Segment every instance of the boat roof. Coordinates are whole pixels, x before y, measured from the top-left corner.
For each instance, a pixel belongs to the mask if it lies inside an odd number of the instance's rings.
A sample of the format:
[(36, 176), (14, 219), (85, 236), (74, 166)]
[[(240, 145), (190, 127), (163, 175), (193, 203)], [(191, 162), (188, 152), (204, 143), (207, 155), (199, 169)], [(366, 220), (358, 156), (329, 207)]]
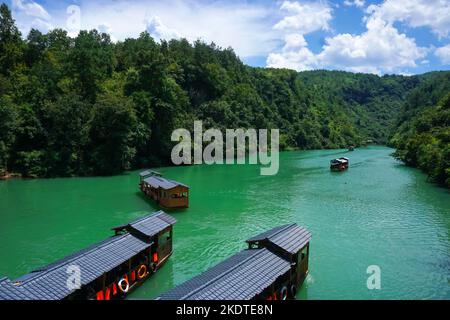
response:
[(151, 215), (140, 218), (125, 225), (113, 228), (113, 230), (126, 230), (132, 234), (137, 233), (144, 236), (148, 237), (152, 237), (177, 222), (176, 219), (162, 211), (159, 211)]
[(267, 288), (278, 278), (290, 270), (290, 262), (273, 253), (267, 249), (250, 249), (244, 250), (230, 257), (212, 268), (188, 281), (159, 296), (157, 300), (247, 300), (253, 298)]
[(140, 177), (144, 177), (152, 175), (156, 175), (161, 176), (162, 174), (156, 171), (150, 170), (146, 170), (144, 171), (140, 173), (139, 172)]
[[(161, 295), (156, 299), (163, 300), (248, 300), (254, 298), (275, 282), (275, 280), (282, 276), (291, 269), (290, 260), (279, 254), (279, 250), (270, 245), (257, 248), (243, 250), (199, 275), (181, 284), (169, 291)], [(271, 229), (247, 240), (249, 243), (253, 242), (268, 241), (288, 251), (300, 250), (309, 242), (311, 235), (306, 229), (294, 224), (288, 224)]]
[(349, 160), (349, 158), (348, 158), (342, 157), (344, 158), (334, 159), (329, 162), (334, 163), (339, 163), (348, 162)]
[(15, 286), (14, 285), (9, 279), (5, 278), (0, 278), (0, 300), (33, 300), (34, 296), (25, 290), (23, 290)]
[(295, 254), (309, 243), (311, 239), (311, 233), (305, 228), (301, 227), (296, 224), (288, 224), (271, 229), (247, 240), (246, 243), (252, 243), (265, 241), (273, 244), (285, 251), (291, 254)]
[[(6, 278), (0, 279), (0, 300), (62, 300), (77, 290), (69, 288), (67, 282), (71, 267), (78, 267), (81, 272), (81, 286), (88, 284), (102, 275), (112, 270), (142, 251), (151, 247), (153, 241), (146, 241), (133, 235), (132, 233), (127, 233), (120, 235), (116, 235), (57, 261), (41, 268), (37, 269), (13, 282)], [(165, 228), (166, 225), (172, 223), (174, 219), (160, 211), (132, 222), (128, 225), (135, 225), (138, 229), (142, 225), (153, 228), (151, 232), (155, 232), (159, 228)], [(159, 225), (155, 223), (158, 220), (164, 222)]]
[(167, 179), (159, 176), (151, 176), (145, 179), (144, 178), (144, 182), (148, 184), (154, 188), (161, 188), (167, 190), (169, 190), (179, 186), (189, 188), (188, 186), (179, 182), (172, 180)]
[[(135, 255), (151, 246), (154, 242), (145, 242), (129, 234), (111, 237), (99, 244), (90, 247), (89, 250), (85, 250), (35, 271), (15, 281), (13, 286), (15, 290), (10, 292), (15, 295), (15, 298), (22, 300), (57, 300), (64, 299), (76, 290), (67, 285), (68, 278), (71, 272), (71, 268), (79, 268), (81, 275), (81, 286), (88, 284), (105, 273), (110, 271), (123, 263)], [(9, 295), (3, 295), (2, 292), (8, 292), (11, 288), (11, 281), (0, 283), (0, 299), (8, 299)], [(18, 294), (22, 295), (21, 299)]]

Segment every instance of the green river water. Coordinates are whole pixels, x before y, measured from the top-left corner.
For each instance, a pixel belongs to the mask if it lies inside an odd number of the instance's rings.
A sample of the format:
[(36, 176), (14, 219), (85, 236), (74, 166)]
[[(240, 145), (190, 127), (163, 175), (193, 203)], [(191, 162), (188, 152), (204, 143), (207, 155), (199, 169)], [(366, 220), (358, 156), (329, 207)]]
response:
[[(278, 225), (295, 222), (308, 228), (314, 235), (311, 243), (310, 274), (298, 295), (298, 299), (450, 299), (450, 199), (448, 191), (426, 182), (426, 177), (417, 170), (405, 167), (390, 156), (393, 150), (385, 147), (374, 146), (350, 152), (340, 150), (287, 152), (280, 155), (280, 172), (274, 176), (259, 176), (259, 166), (247, 165), (224, 165), (163, 168), (157, 169), (167, 177), (190, 185), (190, 209), (172, 213), (178, 221), (174, 229), (174, 253), (167, 264), (128, 298), (134, 299), (150, 299), (212, 266), (245, 247), (244, 239)], [(138, 171), (113, 177), (0, 181), (0, 275), (14, 279), (32, 270), (112, 235), (110, 228), (135, 219), (158, 208), (140, 194), (138, 187)], [(368, 290), (366, 268), (371, 265), (378, 265), (381, 269), (381, 290)], [(339, 156), (351, 157), (350, 171), (342, 173), (330, 173), (329, 160)]]

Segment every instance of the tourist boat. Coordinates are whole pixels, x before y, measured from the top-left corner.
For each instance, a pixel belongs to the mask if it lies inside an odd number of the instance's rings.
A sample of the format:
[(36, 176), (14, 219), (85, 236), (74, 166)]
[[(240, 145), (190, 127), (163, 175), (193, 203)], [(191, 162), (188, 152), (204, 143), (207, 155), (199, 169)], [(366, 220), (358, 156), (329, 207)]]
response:
[(0, 280), (0, 300), (114, 300), (123, 298), (160, 268), (172, 254), (172, 248), (173, 224), (177, 221), (162, 211), (160, 211), (124, 225), (114, 228), (115, 235), (101, 242), (44, 267), (38, 269), (14, 281), (4, 278)]
[(187, 208), (189, 207), (189, 187), (186, 185), (179, 182), (163, 178), (161, 174), (155, 171), (148, 170), (140, 173), (140, 181), (139, 186), (142, 192), (148, 197), (153, 200), (164, 209)]
[(330, 161), (330, 169), (333, 171), (344, 171), (348, 169), (349, 167), (349, 158), (343, 157), (341, 158), (335, 159)]
[(309, 247), (311, 235), (308, 230), (295, 224), (289, 224), (272, 229), (247, 240), (248, 248), (234, 255), (203, 273), (159, 296), (157, 300), (283, 300), (295, 298), (298, 290), (303, 283), (308, 273)]
[(353, 146), (349, 146), (348, 149), (348, 151), (354, 151), (355, 150), (355, 146), (351, 145)]

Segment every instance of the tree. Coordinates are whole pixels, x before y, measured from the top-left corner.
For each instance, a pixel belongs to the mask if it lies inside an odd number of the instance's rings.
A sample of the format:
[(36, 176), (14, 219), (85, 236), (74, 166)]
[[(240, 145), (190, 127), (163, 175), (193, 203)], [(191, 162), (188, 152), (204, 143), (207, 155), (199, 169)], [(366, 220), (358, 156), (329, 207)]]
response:
[(11, 12), (6, 4), (1, 4), (0, 7), (0, 73), (6, 75), (16, 67), (18, 63), (22, 60), (22, 43), (21, 34), (17, 27), (13, 18), (12, 17)]
[(114, 67), (114, 56), (111, 41), (109, 36), (105, 34), (100, 34), (95, 30), (90, 31), (81, 31), (75, 40), (74, 47), (69, 57), (70, 65), (70, 70), (76, 80), (76, 86), (81, 96), (91, 102), (95, 102), (96, 98), (100, 93), (100, 82), (112, 74)]
[(101, 97), (98, 102), (94, 105), (94, 113), (93, 118), (90, 124), (89, 137), (89, 144), (87, 150), (88, 163), (91, 168), (93, 174), (107, 175), (116, 174), (130, 168), (131, 162), (135, 155), (135, 148), (131, 143), (133, 140), (133, 134), (136, 124), (136, 116), (131, 101), (127, 98), (111, 96)]
[(0, 176), (1, 176), (8, 171), (8, 163), (10, 155), (11, 147), (13, 146), (18, 123), (17, 122), (17, 113), (14, 107), (10, 102), (3, 98), (0, 98)]
[(50, 124), (48, 128), (48, 143), (47, 150), (49, 162), (48, 165), (48, 175), (55, 176), (78, 175), (85, 173), (85, 152), (89, 139), (89, 127), (92, 114), (92, 106), (84, 101), (77, 95), (70, 94), (70, 95), (60, 97), (56, 102), (49, 106), (49, 114)]

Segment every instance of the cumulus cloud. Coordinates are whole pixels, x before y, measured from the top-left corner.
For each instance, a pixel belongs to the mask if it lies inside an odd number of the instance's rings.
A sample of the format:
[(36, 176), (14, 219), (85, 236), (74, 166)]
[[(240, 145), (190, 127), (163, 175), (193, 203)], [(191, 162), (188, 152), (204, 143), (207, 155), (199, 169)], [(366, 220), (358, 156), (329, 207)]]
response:
[(390, 23), (393, 23), (397, 21), (406, 23), (409, 26), (414, 28), (421, 27), (427, 27), (431, 28), (432, 32), (441, 37), (447, 37), (450, 32), (450, 1), (444, 0), (411, 0), (405, 1), (391, 0), (387, 0), (379, 5), (370, 5), (367, 9), (367, 13), (373, 17), (378, 18)]
[(303, 3), (287, 1), (284, 1), (281, 6), (282, 11), (286, 12), (286, 16), (273, 27), (277, 30), (294, 30), (299, 32), (305, 34), (318, 30), (329, 30), (329, 22), (332, 18), (332, 9), (325, 3), (319, 2)]
[(112, 42), (113, 40), (113, 42), (117, 41), (113, 34), (114, 30), (111, 25), (107, 22), (106, 22), (99, 24), (96, 29), (101, 33), (104, 33), (109, 35)]
[[(367, 9), (367, 15), (364, 20), (366, 24), (366, 31), (356, 35), (346, 33), (327, 37), (321, 51), (317, 55), (310, 51), (304, 38), (296, 38), (291, 39), (289, 34), (285, 38), (285, 46), (277, 53), (271, 53), (267, 60), (267, 67), (292, 68), (299, 71), (319, 68), (338, 69), (350, 71), (380, 74), (385, 73), (404, 73), (404, 69), (417, 67), (417, 61), (425, 59), (429, 49), (418, 46), (413, 38), (408, 37), (395, 28), (392, 21), (381, 14), (382, 5)], [(310, 32), (318, 29), (327, 30), (327, 27), (316, 25), (315, 29), (311, 27)], [(298, 46), (289, 45), (296, 39)], [(300, 8), (300, 3), (296, 6), (290, 3), (291, 7)], [(287, 20), (283, 19), (275, 27), (279, 27), (280, 23)], [(314, 5), (324, 5), (322, 2)], [(329, 18), (326, 23), (328, 27)]]
[(443, 64), (449, 64), (450, 66), (450, 44), (436, 49), (435, 51), (435, 55), (440, 59)]
[(159, 40), (163, 39), (167, 40), (174, 39), (178, 39), (182, 37), (180, 32), (165, 25), (158, 16), (153, 16), (147, 19), (146, 20), (146, 31), (156, 39)]
[(273, 53), (269, 54), (267, 61), (267, 66), (275, 68), (285, 68), (292, 69), (300, 71), (312, 69), (317, 63), (317, 57), (307, 47), (307, 43), (302, 34), (288, 34), (285, 38), (285, 45), (283, 48), (281, 53)]
[(12, 0), (12, 10), (15, 18), (18, 24), (19, 28), (23, 33), (27, 33), (31, 28), (37, 29), (44, 33), (50, 31), (54, 27), (51, 21), (52, 17), (51, 16), (44, 7), (34, 1), (30, 0)]
[(285, 13), (284, 18), (274, 25), (274, 29), (288, 32), (284, 37), (284, 46), (281, 53), (270, 53), (267, 59), (267, 66), (275, 68), (285, 68), (294, 69), (300, 71), (313, 69), (317, 65), (318, 59), (310, 49), (303, 35), (320, 30), (330, 30), (329, 23), (332, 18), (332, 10), (326, 2), (312, 2), (304, 3), (284, 1), (280, 8)]
[(49, 14), (42, 6), (35, 2), (30, 0), (28, 1), (16, 0), (12, 0), (12, 5), (13, 9), (20, 11), (29, 16), (38, 18), (44, 20), (50, 20), (51, 16)]
[(369, 18), (366, 25), (367, 31), (359, 35), (341, 34), (327, 39), (322, 52), (317, 56), (323, 66), (328, 67), (332, 67), (356, 72), (385, 73), (400, 72), (404, 68), (412, 68), (417, 66), (416, 61), (425, 57), (427, 53), (427, 48), (418, 47), (414, 39), (408, 37), (400, 32), (390, 24), (378, 18)]
[(82, 3), (82, 29), (89, 29), (98, 27), (98, 12), (101, 12), (102, 21), (107, 22), (113, 26), (112, 35), (119, 40), (123, 40), (128, 37), (135, 37), (143, 31), (147, 30), (155, 37), (159, 39), (166, 39), (183, 37), (191, 41), (199, 39), (208, 42), (213, 42), (222, 47), (232, 47), (240, 57), (262, 56), (274, 51), (279, 43), (279, 36), (272, 26), (276, 23), (272, 6), (265, 3), (249, 3), (242, 1), (217, 1), (211, 2), (187, 0), (170, 0), (166, 1), (148, 0), (122, 1), (97, 0)]
[(345, 0), (344, 3), (344, 5), (349, 6), (355, 6), (359, 8), (364, 7), (365, 3), (365, 1), (363, 0)]
[(50, 22), (39, 18), (36, 18), (31, 21), (30, 27), (34, 29), (40, 30), (41, 32), (46, 33), (54, 28), (54, 27)]

